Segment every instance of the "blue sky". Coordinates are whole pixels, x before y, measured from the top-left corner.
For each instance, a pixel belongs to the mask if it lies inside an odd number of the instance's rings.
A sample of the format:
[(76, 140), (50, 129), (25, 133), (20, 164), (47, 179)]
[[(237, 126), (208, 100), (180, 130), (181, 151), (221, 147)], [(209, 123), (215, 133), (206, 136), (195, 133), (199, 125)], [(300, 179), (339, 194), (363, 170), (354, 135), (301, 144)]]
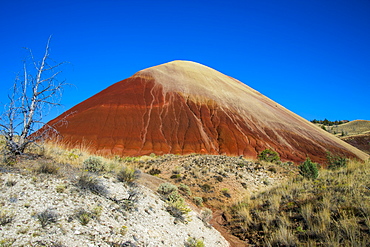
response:
[(142, 69), (174, 60), (189, 60), (204, 64), (243, 82), (292, 111), (309, 120), (318, 119), (341, 120), (370, 119), (370, 0), (324, 0), (300, 1), (296, 0), (262, 1), (205, 1), (201, 0), (173, 1), (123, 1), (115, 0), (87, 1), (1, 0), (0, 5), (0, 86), (0, 105), (6, 103), (8, 90), (13, 84), (15, 75), (22, 69), (22, 61), (28, 54), (22, 47), (31, 48), (37, 58), (41, 56), (48, 37), (52, 34), (51, 57), (57, 61), (68, 61), (61, 78), (74, 85), (65, 89), (62, 101), (64, 108), (54, 112), (47, 118), (52, 118), (116, 82), (125, 79)]

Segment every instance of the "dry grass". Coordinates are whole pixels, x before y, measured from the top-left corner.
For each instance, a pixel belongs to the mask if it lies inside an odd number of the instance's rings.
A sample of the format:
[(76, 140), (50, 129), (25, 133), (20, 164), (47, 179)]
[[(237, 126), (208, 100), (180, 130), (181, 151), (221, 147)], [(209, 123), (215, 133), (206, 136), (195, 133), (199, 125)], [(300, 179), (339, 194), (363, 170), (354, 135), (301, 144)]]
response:
[(365, 133), (370, 131), (370, 121), (364, 120), (355, 120), (344, 124), (331, 126), (326, 126), (327, 131), (333, 134), (335, 133), (335, 134), (339, 136), (343, 134), (342, 133), (346, 136), (356, 135)]
[(231, 207), (228, 213), (231, 219), (230, 227), (235, 235), (242, 239), (247, 239), (254, 245), (279, 246), (366, 246), (370, 246), (370, 162), (363, 162), (350, 161), (347, 167), (334, 171), (321, 169), (319, 178), (313, 181), (297, 177), (272, 189), (247, 198)]

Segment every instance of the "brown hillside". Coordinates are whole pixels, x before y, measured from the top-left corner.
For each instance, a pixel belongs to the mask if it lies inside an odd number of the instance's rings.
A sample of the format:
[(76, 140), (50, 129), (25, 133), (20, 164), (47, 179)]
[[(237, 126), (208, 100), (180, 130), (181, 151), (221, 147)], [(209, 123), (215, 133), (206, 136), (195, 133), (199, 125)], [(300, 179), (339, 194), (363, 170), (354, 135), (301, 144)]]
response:
[(52, 124), (65, 116), (68, 124), (57, 128), (64, 143), (72, 146), (84, 143), (93, 151), (106, 155), (115, 154), (120, 155), (135, 156), (153, 153), (158, 154), (172, 153), (177, 154), (201, 153), (214, 154), (243, 155), (254, 159), (260, 151), (270, 147), (277, 151), (284, 160), (303, 161), (308, 154), (314, 161), (321, 162), (325, 160), (326, 151), (341, 155), (366, 159), (367, 155), (319, 128), (242, 83), (215, 70), (197, 63), (185, 61), (175, 61), (140, 71), (131, 77), (115, 84), (77, 105), (48, 124)]
[(370, 133), (365, 134), (355, 135), (342, 137), (341, 139), (355, 147), (363, 151), (368, 154), (370, 154)]

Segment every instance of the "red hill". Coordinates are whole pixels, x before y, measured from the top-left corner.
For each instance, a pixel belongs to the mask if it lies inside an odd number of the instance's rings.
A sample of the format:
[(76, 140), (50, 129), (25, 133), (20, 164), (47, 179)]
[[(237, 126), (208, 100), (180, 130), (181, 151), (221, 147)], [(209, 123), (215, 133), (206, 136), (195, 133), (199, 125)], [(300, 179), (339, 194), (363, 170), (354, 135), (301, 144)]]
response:
[[(176, 154), (201, 153), (214, 154), (244, 155), (255, 159), (260, 151), (272, 147), (284, 160), (303, 161), (307, 155), (316, 161), (324, 161), (327, 151), (337, 154), (366, 159), (366, 154), (324, 131), (239, 81), (203, 65), (186, 61), (175, 61), (140, 71), (129, 78), (116, 83), (72, 108), (52, 121), (51, 124), (66, 116), (68, 124), (57, 128), (64, 143), (73, 146), (84, 143), (92, 150), (104, 155), (113, 154), (129, 156), (143, 155), (152, 153), (159, 154), (171, 153)], [(74, 115), (67, 115), (73, 111)]]

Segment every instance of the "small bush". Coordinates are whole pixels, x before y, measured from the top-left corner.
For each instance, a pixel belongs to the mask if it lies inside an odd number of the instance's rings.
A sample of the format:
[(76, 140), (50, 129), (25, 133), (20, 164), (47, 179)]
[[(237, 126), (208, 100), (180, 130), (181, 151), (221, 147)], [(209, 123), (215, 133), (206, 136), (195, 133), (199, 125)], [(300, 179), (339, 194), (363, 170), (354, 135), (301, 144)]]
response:
[(2, 159), (2, 163), (7, 166), (13, 166), (17, 164), (17, 158), (13, 155), (3, 155)]
[(200, 186), (203, 191), (207, 193), (210, 192), (212, 187), (210, 187), (212, 186), (206, 183), (202, 185), (200, 185)]
[(58, 217), (57, 213), (54, 212), (49, 209), (46, 209), (46, 210), (37, 214), (36, 216), (40, 223), (42, 228), (45, 228), (48, 224), (52, 223), (56, 223), (57, 221), (57, 217)]
[(181, 183), (178, 188), (180, 191), (181, 192), (186, 195), (190, 195), (192, 194), (190, 189), (189, 186), (185, 185), (186, 184)]
[(42, 161), (39, 165), (37, 169), (36, 170), (37, 173), (52, 174), (57, 174), (59, 169), (56, 165), (50, 162), (46, 161)]
[(84, 169), (90, 172), (100, 172), (105, 170), (105, 166), (103, 162), (102, 158), (94, 156), (90, 156), (83, 162), (84, 166)]
[(313, 180), (317, 178), (319, 174), (318, 167), (317, 169), (317, 164), (311, 161), (309, 157), (307, 157), (307, 158), (299, 167), (300, 173), (302, 176)]
[(277, 152), (270, 149), (265, 149), (258, 155), (258, 159), (262, 161), (273, 162), (279, 161), (280, 159), (279, 154)]
[(57, 193), (63, 193), (67, 187), (65, 184), (60, 184), (56, 185), (56, 189), (55, 187)]
[(157, 190), (160, 194), (165, 195), (165, 196), (168, 195), (173, 192), (178, 190), (177, 186), (170, 183), (163, 183), (161, 184), (160, 184)]
[(185, 203), (185, 201), (177, 191), (173, 191), (172, 193), (168, 195), (167, 200), (167, 205), (166, 210), (173, 216), (178, 220), (182, 221), (180, 222), (185, 222), (187, 221), (186, 217), (189, 212), (191, 211), (187, 206)]
[(150, 169), (148, 173), (153, 176), (158, 175), (161, 173), (161, 170), (154, 168), (151, 169), (151, 171)]
[(222, 190), (221, 188), (221, 192), (225, 197), (230, 198), (231, 196), (228, 189), (227, 188), (223, 188)]
[(333, 170), (346, 167), (348, 162), (348, 159), (344, 157), (340, 156), (334, 156), (329, 152), (327, 152), (327, 158), (328, 168)]
[(15, 179), (11, 178), (9, 179), (5, 182), (5, 184), (6, 186), (11, 187), (15, 186), (17, 183), (17, 181)]
[(200, 197), (193, 197), (193, 200), (195, 204), (199, 207), (201, 207), (203, 204), (203, 199)]
[(78, 177), (76, 185), (83, 190), (88, 190), (94, 193), (103, 195), (106, 194), (106, 190), (105, 188), (95, 176), (90, 175), (86, 173), (83, 173)]
[(7, 210), (0, 208), (0, 226), (3, 226), (7, 224), (12, 222), (14, 218), (14, 215), (12, 213)]
[(205, 247), (205, 245), (202, 239), (197, 239), (193, 237), (189, 237), (185, 243), (185, 246), (188, 247)]
[(92, 218), (92, 214), (84, 209), (81, 209), (76, 212), (75, 216), (77, 219), (81, 224), (82, 225), (87, 225), (91, 219)]
[(207, 226), (208, 226), (210, 221), (211, 221), (212, 217), (212, 210), (208, 208), (203, 209), (200, 213), (200, 217), (199, 217), (206, 225)]
[(140, 177), (140, 171), (136, 169), (128, 167), (124, 167), (118, 172), (117, 177), (117, 178), (120, 182), (131, 183)]

